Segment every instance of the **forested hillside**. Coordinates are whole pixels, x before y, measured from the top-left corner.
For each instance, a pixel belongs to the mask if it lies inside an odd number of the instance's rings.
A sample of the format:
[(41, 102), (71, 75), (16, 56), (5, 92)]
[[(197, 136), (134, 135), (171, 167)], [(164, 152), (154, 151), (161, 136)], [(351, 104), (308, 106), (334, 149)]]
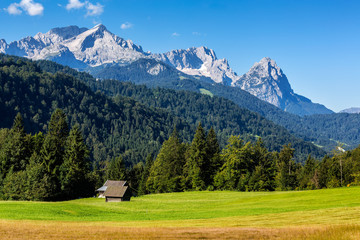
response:
[[(225, 146), (228, 138), (232, 135), (241, 135), (244, 140), (255, 140), (259, 137), (261, 137), (266, 147), (273, 151), (279, 151), (283, 145), (291, 143), (295, 150), (295, 156), (298, 161), (303, 162), (310, 153), (315, 157), (319, 158), (325, 155), (324, 151), (318, 148), (313, 145), (291, 135), (286, 129), (277, 125), (258, 114), (251, 112), (245, 108), (241, 108), (232, 102), (224, 98), (214, 96), (214, 97), (189, 91), (178, 91), (162, 88), (148, 88), (143, 85), (137, 85), (126, 82), (122, 82), (115, 80), (105, 80), (97, 81), (89, 75), (85, 73), (81, 73), (66, 67), (63, 67), (54, 63), (46, 61), (41, 61), (37, 63), (46, 71), (55, 72), (59, 71), (76, 76), (89, 84), (94, 91), (100, 90), (110, 96), (126, 96), (131, 97), (145, 105), (151, 107), (164, 109), (194, 125), (201, 121), (206, 130), (214, 127), (221, 145)], [(168, 80), (171, 81), (171, 75)]]
[[(312, 142), (323, 147), (324, 150), (330, 151), (336, 147), (339, 143), (343, 143), (345, 149), (352, 149), (358, 146), (360, 142), (360, 131), (358, 127), (360, 123), (360, 115), (343, 113), (339, 114), (313, 115), (302, 117), (285, 112), (269, 103), (265, 102), (238, 88), (230, 87), (215, 83), (204, 77), (196, 77), (187, 75), (174, 69), (164, 64), (148, 59), (141, 59), (127, 66), (121, 66), (115, 65), (102, 68), (96, 69), (91, 72), (96, 77), (103, 79), (116, 79), (122, 81), (129, 81), (138, 84), (145, 84), (150, 87), (162, 87), (179, 90), (186, 90), (196, 92), (207, 92), (217, 96), (223, 97), (232, 101), (241, 107), (260, 114), (266, 118), (286, 128), (297, 136)], [(158, 75), (151, 75), (148, 71), (159, 64), (164, 68)]]
[(91, 157), (97, 166), (103, 165), (105, 161), (111, 159), (120, 153), (129, 165), (145, 160), (146, 156), (157, 152), (163, 142), (169, 135), (175, 125), (181, 137), (190, 142), (191, 126), (181, 119), (161, 110), (148, 108), (129, 98), (119, 96), (115, 99), (110, 98), (99, 92), (95, 93), (81, 81), (72, 76), (61, 73), (52, 74), (44, 72), (33, 62), (9, 57), (2, 55), (0, 61), (0, 113), (0, 127), (10, 128), (15, 116), (19, 111), (23, 117), (26, 131), (31, 133), (44, 132), (48, 129), (47, 123), (52, 113), (58, 108), (63, 109), (68, 118), (70, 126), (78, 124), (85, 137), (86, 143), (90, 148)]

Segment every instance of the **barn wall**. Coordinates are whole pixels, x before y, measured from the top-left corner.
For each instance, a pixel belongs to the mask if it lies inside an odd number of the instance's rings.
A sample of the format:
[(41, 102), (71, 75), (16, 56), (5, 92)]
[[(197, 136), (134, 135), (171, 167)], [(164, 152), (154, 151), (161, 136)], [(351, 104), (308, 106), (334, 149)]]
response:
[(106, 197), (106, 202), (121, 202), (122, 200), (122, 198), (110, 197)]

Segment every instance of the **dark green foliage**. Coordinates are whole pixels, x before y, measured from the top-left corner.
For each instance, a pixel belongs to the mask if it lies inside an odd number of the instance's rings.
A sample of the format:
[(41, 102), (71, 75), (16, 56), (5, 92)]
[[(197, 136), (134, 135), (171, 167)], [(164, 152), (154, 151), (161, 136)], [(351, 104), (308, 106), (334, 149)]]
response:
[(90, 173), (89, 150), (85, 144), (81, 132), (76, 125), (70, 132), (66, 140), (65, 145), (65, 151), (63, 157), (63, 162), (60, 168), (60, 178), (61, 190), (65, 198), (83, 197), (88, 196), (92, 194), (94, 189), (92, 188), (95, 184), (91, 184)]
[(147, 180), (146, 187), (148, 191), (153, 193), (172, 192), (182, 191), (184, 189), (183, 184), (184, 180), (183, 171), (183, 167), (185, 163), (185, 153), (186, 149), (184, 144), (180, 142), (176, 129), (175, 129), (169, 139), (164, 142), (160, 151), (150, 169), (149, 176)]
[(314, 189), (319, 188), (318, 178), (318, 174), (316, 169), (318, 164), (316, 160), (309, 155), (299, 175), (299, 188), (302, 189)]
[(206, 178), (208, 180), (207, 184), (210, 186), (213, 186), (213, 180), (216, 174), (219, 170), (220, 168), (223, 164), (223, 162), (220, 156), (220, 146), (218, 141), (217, 136), (213, 127), (211, 127), (207, 135), (206, 140), (207, 143), (206, 154), (207, 159), (209, 159), (209, 163), (205, 170)]
[[(2, 199), (25, 200), (57, 200), (91, 196), (94, 191), (94, 184), (93, 177), (90, 171), (89, 151), (84, 142), (81, 131), (76, 126), (68, 133), (66, 117), (61, 110), (56, 110), (53, 115), (49, 123), (51, 127), (45, 136), (40, 132), (34, 135), (26, 135), (22, 126), (21, 116), (18, 114), (15, 119), (12, 129), (8, 130), (4, 129), (0, 130), (0, 157), (6, 154), (7, 158), (1, 158), (1, 163), (0, 196)], [(23, 144), (13, 144), (19, 141), (21, 135)]]
[(289, 145), (284, 145), (283, 149), (280, 152), (277, 157), (277, 163), (276, 161), (277, 169), (277, 177), (276, 175), (277, 188), (280, 190), (290, 190), (295, 189), (297, 185), (296, 172), (297, 166), (294, 160), (293, 161), (294, 154), (294, 150), (295, 149), (291, 148), (291, 144), (287, 144)]
[(110, 161), (110, 162), (107, 169), (107, 179), (112, 180), (116, 180), (118, 181), (127, 179), (127, 174), (126, 170), (125, 163), (121, 156), (118, 156)]
[(221, 155), (223, 159), (224, 163), (220, 170), (215, 177), (215, 186), (219, 189), (247, 191), (271, 191), (275, 189), (275, 178), (276, 170), (274, 166), (274, 157), (263, 145), (261, 139), (254, 144), (248, 143), (244, 144), (242, 140), (238, 137), (233, 136), (229, 138), (229, 143), (223, 151)]
[(154, 160), (152, 155), (150, 154), (149, 154), (146, 159), (145, 165), (143, 171), (141, 175), (141, 179), (139, 184), (138, 193), (140, 195), (148, 194), (150, 192), (147, 190), (146, 183), (149, 176), (151, 167), (153, 164)]
[(206, 134), (202, 126), (200, 122), (194, 136), (194, 138), (188, 150), (184, 171), (186, 178), (186, 186), (191, 189), (198, 190), (202, 190), (206, 189), (206, 186), (211, 182), (210, 177), (206, 170), (210, 165), (210, 159), (208, 158), (207, 151), (208, 146), (206, 139)]
[(195, 124), (200, 121), (206, 130), (215, 127), (221, 145), (224, 146), (230, 135), (241, 135), (244, 139), (256, 141), (256, 136), (261, 136), (266, 147), (273, 151), (280, 151), (281, 147), (290, 141), (296, 150), (296, 160), (302, 163), (310, 153), (319, 158), (325, 155), (325, 152), (311, 144), (293, 136), (284, 128), (279, 126), (257, 114), (240, 107), (228, 100), (223, 98), (209, 96), (187, 91), (176, 91), (168, 89), (154, 88), (156, 89), (149, 89), (144, 86), (139, 86), (129, 83), (123, 83), (118, 81), (104, 80), (97, 83), (100, 86), (94, 87), (108, 94), (113, 95), (118, 94), (135, 98), (138, 101), (149, 106), (164, 109), (171, 112), (175, 115), (184, 118), (188, 123)]
[(140, 186), (142, 181), (142, 177), (144, 172), (144, 164), (143, 162), (139, 162), (132, 167), (128, 173), (128, 177), (126, 178), (129, 182), (129, 184), (132, 190), (133, 194), (133, 195), (138, 196), (136, 195), (141, 195), (145, 194), (141, 192)]

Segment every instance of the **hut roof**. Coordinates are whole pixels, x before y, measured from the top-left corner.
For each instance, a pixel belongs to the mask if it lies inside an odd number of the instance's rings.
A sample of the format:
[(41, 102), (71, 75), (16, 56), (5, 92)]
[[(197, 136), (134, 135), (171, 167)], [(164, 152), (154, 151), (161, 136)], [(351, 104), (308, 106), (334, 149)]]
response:
[(109, 197), (124, 197), (124, 195), (126, 192), (128, 188), (128, 186), (108, 186), (104, 194), (104, 196)]
[(127, 181), (121, 181), (107, 180), (104, 185), (105, 186), (125, 186), (126, 182)]
[(109, 186), (126, 186), (127, 184), (127, 182), (125, 181), (119, 181), (111, 180), (107, 180), (103, 186), (96, 190), (96, 191), (100, 191), (101, 192), (106, 191)]

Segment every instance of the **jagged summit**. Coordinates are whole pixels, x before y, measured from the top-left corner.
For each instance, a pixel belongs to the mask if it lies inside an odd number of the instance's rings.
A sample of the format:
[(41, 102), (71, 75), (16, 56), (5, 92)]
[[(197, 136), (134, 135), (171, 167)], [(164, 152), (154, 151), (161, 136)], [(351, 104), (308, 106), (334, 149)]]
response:
[(233, 83), (233, 86), (238, 87), (256, 96), (261, 99), (270, 103), (286, 111), (300, 115), (306, 115), (318, 113), (322, 114), (334, 113), (323, 105), (312, 103), (311, 100), (295, 93), (291, 87), (287, 77), (283, 72), (281, 68), (277, 65), (275, 61), (268, 57), (264, 57), (258, 62), (253, 65), (250, 70)]
[(286, 76), (281, 69), (277, 65), (275, 61), (268, 57), (264, 57), (258, 62), (254, 64), (248, 72), (241, 76), (238, 80), (233, 83), (233, 85), (247, 91), (261, 99), (266, 101), (280, 108), (284, 109), (286, 105), (286, 100), (293, 97), (294, 93), (290, 85)]
[(92, 67), (110, 63), (129, 63), (146, 56), (140, 46), (136, 45), (130, 40), (125, 40), (108, 31), (104, 25), (99, 24), (90, 29), (73, 26), (52, 29), (45, 34), (39, 33), (32, 37), (27, 37), (9, 44), (0, 42), (0, 52), (31, 58), (35, 60), (44, 59), (53, 60), (66, 65), (77, 68), (85, 68), (88, 66)]
[(189, 75), (198, 75), (208, 77), (214, 81), (218, 83), (222, 83), (226, 85), (230, 85), (233, 79), (237, 77), (235, 73), (230, 68), (226, 59), (218, 59), (214, 51), (206, 47), (202, 46), (203, 47), (194, 47), (186, 49), (175, 50), (165, 53), (152, 55), (152, 57), (158, 60), (166, 63)]
[(65, 40), (71, 38), (84, 32), (88, 30), (87, 28), (80, 28), (77, 26), (71, 25), (73, 26), (54, 28), (50, 30), (50, 31), (45, 34), (39, 33), (34, 37), (35, 39), (43, 35), (56, 35), (60, 37)]

